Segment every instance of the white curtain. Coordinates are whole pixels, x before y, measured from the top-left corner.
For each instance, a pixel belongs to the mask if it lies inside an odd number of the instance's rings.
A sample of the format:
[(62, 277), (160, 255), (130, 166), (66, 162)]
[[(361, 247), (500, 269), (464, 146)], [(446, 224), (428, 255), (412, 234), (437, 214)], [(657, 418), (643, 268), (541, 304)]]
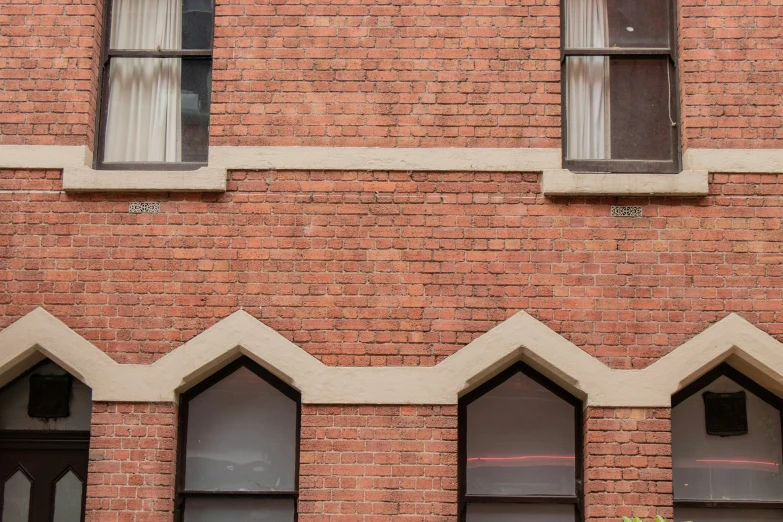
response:
[[(181, 58), (112, 58), (109, 77), (109, 95), (104, 157), (106, 162), (181, 162), (181, 103), (180, 98)], [(112, 10), (111, 49), (168, 50), (181, 48), (181, 0), (114, 0)]]
[[(609, 57), (568, 57), (566, 82), (567, 98), (567, 159), (610, 159), (609, 118)], [(608, 48), (608, 17), (606, 0), (564, 0), (566, 4), (566, 46), (570, 48)]]

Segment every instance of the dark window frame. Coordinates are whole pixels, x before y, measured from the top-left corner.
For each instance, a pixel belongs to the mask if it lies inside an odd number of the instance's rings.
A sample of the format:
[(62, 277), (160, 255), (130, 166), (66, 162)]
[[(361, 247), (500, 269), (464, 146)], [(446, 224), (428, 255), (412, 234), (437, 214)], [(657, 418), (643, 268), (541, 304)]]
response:
[[(727, 363), (723, 362), (672, 396), (671, 404), (672, 410), (688, 398), (700, 392), (720, 377), (726, 377), (755, 395), (771, 406), (779, 410), (781, 423), (781, 429), (783, 433), (783, 399), (768, 390)], [(729, 501), (684, 499), (680, 500), (673, 498), (674, 507), (693, 508), (755, 509), (774, 509), (783, 510), (783, 501), (773, 501), (733, 500)], [(674, 465), (671, 472), (675, 472)]]
[[(584, 519), (583, 462), (583, 401), (571, 394), (525, 363), (520, 361), (515, 363), (459, 399), (458, 408), (458, 522), (467, 522), (467, 506), (471, 503), (488, 503), (551, 504), (574, 505), (575, 522), (580, 522)], [(520, 372), (574, 407), (575, 437), (575, 494), (568, 496), (553, 495), (549, 496), (542, 495), (516, 496), (468, 495), (466, 491), (467, 480), (467, 406), (515, 375)]]
[[(294, 503), (294, 522), (298, 521), (299, 476), (301, 439), (301, 393), (261, 366), (247, 357), (243, 356), (230, 363), (180, 395), (177, 450), (177, 473), (175, 483), (176, 492), (175, 499), (175, 521), (184, 522), (184, 503), (187, 498), (247, 498), (270, 499), (292, 499)], [(188, 417), (188, 405), (190, 400), (241, 368), (246, 368), (290, 399), (296, 403), (296, 446), (294, 478), (295, 489), (291, 491), (217, 491), (189, 490), (185, 488), (186, 457)]]
[[(677, 20), (676, 1), (667, 0), (669, 11), (668, 23), (669, 33), (669, 46), (665, 48), (594, 48), (586, 49), (566, 48), (565, 39), (567, 19), (565, 3), (570, 0), (560, 0), (560, 11), (561, 111), (561, 126), (562, 160), (563, 168), (576, 172), (593, 173), (644, 173), (655, 174), (678, 173), (682, 170), (680, 130), (682, 126), (680, 111), (680, 99), (677, 63)], [(610, 159), (602, 160), (568, 159), (567, 154), (567, 115), (567, 60), (568, 56), (591, 56), (622, 57), (639, 59), (668, 58), (669, 83), (671, 87), (671, 110), (672, 118), (676, 125), (671, 140), (673, 156), (671, 160), (638, 160)]]
[(178, 171), (194, 170), (206, 166), (206, 162), (104, 162), (106, 130), (108, 111), (110, 63), (113, 58), (184, 58), (208, 60), (212, 68), (214, 43), (215, 11), (215, 0), (211, 0), (213, 8), (212, 15), (213, 38), (209, 49), (149, 50), (110, 49), (113, 0), (105, 0), (103, 18), (103, 29), (101, 52), (101, 63), (99, 71), (98, 88), (100, 100), (95, 129), (95, 146), (93, 166), (98, 170), (155, 170)]

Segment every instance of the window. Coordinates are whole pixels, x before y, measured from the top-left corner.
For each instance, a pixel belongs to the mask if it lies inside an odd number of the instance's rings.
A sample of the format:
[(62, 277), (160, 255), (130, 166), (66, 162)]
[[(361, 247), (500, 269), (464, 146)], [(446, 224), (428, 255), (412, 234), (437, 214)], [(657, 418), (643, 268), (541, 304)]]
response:
[(459, 500), (460, 522), (573, 522), (581, 519), (581, 449), (582, 409), (581, 402), (523, 363), (518, 363), (461, 399), (459, 405)]
[(179, 467), (177, 485), (178, 520), (186, 522), (255, 521), (294, 522), (297, 513), (300, 412), (300, 395), (279, 379), (244, 357), (233, 363), (197, 386), (182, 395), (180, 413)]
[(106, 169), (194, 169), (207, 163), (212, 60), (214, 0), (109, 0), (107, 18), (109, 29), (104, 45), (101, 99), (102, 103), (96, 167)]
[(781, 435), (781, 416), (783, 412), (783, 400), (758, 385), (728, 365), (723, 364), (672, 397), (672, 423), (673, 489), (676, 521), (719, 522), (754, 522), (783, 519), (783, 439)]
[(677, 86), (675, 70), (675, 35), (674, 12), (671, 0), (565, 0), (561, 3), (562, 35), (563, 147), (565, 168), (578, 172), (675, 173), (680, 171), (680, 155), (677, 122)]

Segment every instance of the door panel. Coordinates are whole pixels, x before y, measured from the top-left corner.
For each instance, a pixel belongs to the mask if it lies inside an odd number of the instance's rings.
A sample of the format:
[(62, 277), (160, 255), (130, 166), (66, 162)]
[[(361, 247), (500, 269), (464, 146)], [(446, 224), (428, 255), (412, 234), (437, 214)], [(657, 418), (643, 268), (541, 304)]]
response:
[[(28, 520), (5, 519), (5, 506), (9, 501), (5, 493), (0, 501), (4, 518), (1, 522), (51, 522), (55, 521), (60, 522), (80, 522), (84, 516), (84, 489), (87, 470), (89, 434), (81, 433), (0, 433), (0, 477), (14, 477), (15, 490), (24, 490), (15, 473), (22, 468), (31, 482), (29, 516)], [(14, 496), (10, 501), (15, 505), (18, 497)], [(14, 518), (18, 518), (20, 512), (16, 510)]]

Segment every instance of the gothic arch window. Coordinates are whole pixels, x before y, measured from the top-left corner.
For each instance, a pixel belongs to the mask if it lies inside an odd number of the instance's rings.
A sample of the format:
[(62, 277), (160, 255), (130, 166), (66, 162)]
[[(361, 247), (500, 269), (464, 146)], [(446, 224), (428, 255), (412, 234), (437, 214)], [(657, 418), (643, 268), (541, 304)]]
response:
[(721, 522), (757, 522), (783, 519), (783, 438), (781, 434), (781, 416), (783, 412), (783, 400), (727, 364), (722, 364), (672, 397), (672, 427), (673, 489), (676, 521)]
[(300, 393), (246, 357), (229, 365), (181, 396), (180, 415), (179, 469), (177, 483), (177, 504), (180, 522), (215, 522), (224, 520), (294, 522), (297, 514), (300, 416), (301, 412)]
[(582, 403), (524, 363), (518, 363), (461, 399), (459, 405), (459, 522), (573, 522), (581, 519), (582, 475)]

